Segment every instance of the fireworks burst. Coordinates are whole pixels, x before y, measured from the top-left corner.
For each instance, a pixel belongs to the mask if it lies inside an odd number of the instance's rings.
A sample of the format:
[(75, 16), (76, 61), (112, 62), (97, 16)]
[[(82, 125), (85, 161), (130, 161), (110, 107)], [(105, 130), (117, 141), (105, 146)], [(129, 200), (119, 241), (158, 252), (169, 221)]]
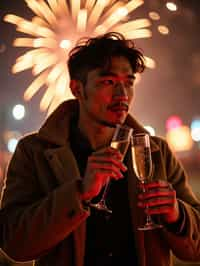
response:
[[(38, 92), (41, 87), (47, 88), (40, 102), (40, 109), (43, 111), (48, 110), (49, 113), (53, 111), (58, 104), (64, 100), (73, 97), (68, 86), (69, 80), (67, 65), (66, 63), (69, 50), (75, 45), (76, 41), (82, 37), (88, 36), (93, 37), (100, 34), (103, 34), (109, 31), (117, 31), (123, 33), (127, 39), (146, 38), (151, 36), (151, 31), (147, 29), (150, 25), (150, 21), (146, 18), (128, 21), (128, 15), (140, 6), (144, 4), (144, 0), (132, 0), (125, 3), (121, 1), (105, 0), (45, 0), (24, 0), (29, 8), (32, 10), (35, 16), (30, 21), (10, 13), (4, 17), (5, 21), (16, 25), (16, 30), (30, 36), (15, 39), (13, 45), (17, 47), (27, 47), (31, 49), (18, 58), (12, 69), (12, 73), (20, 72), (31, 68), (35, 79), (25, 91), (24, 98), (27, 102)], [(152, 69), (155, 65), (154, 61), (146, 56), (146, 65)]]

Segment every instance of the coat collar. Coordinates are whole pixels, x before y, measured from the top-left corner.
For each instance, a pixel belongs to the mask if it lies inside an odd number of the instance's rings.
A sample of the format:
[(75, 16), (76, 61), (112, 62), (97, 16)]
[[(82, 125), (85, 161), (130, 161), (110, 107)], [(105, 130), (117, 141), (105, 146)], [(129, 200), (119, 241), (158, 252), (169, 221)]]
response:
[(69, 139), (69, 130), (71, 121), (76, 120), (78, 120), (79, 108), (78, 101), (76, 100), (68, 100), (70, 101), (66, 101), (59, 105), (57, 109), (50, 115), (40, 129), (38, 133), (38, 137), (51, 143), (60, 146), (65, 146)]
[[(69, 130), (71, 121), (76, 121), (78, 120), (79, 112), (79, 105), (77, 100), (69, 100), (64, 102), (60, 105), (58, 107), (47, 119), (43, 125), (40, 129), (38, 133), (38, 137), (53, 144), (60, 146), (63, 146), (67, 144), (69, 140)], [(148, 133), (140, 123), (139, 123), (129, 114), (126, 119), (125, 124), (134, 129), (134, 133), (140, 133), (144, 132)], [(152, 151), (156, 151), (160, 149), (158, 146), (152, 138), (151, 139), (151, 147)]]

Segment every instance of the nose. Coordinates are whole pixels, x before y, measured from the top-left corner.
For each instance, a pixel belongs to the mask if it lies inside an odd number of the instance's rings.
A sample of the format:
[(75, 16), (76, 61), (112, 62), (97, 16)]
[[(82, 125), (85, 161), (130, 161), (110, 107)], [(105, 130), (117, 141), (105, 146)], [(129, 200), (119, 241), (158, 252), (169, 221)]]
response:
[(113, 94), (114, 98), (120, 98), (122, 100), (126, 100), (126, 101), (128, 100), (128, 96), (126, 88), (123, 81), (120, 81), (116, 82)]

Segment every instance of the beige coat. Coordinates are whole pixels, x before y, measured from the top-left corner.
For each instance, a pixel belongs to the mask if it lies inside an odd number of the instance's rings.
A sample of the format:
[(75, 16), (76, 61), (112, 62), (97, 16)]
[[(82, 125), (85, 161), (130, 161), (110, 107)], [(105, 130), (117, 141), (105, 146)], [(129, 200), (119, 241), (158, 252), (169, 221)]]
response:
[[(39, 132), (25, 137), (20, 141), (9, 166), (6, 183), (1, 205), (1, 213), (3, 221), (2, 238), (2, 248), (10, 257), (18, 261), (36, 260), (36, 265), (47, 266), (83, 266), (86, 226), (86, 219), (90, 214), (88, 209), (84, 209), (77, 194), (77, 181), (80, 177), (77, 163), (70, 148), (69, 138), (69, 128), (70, 120), (75, 118), (78, 113), (78, 104), (75, 99), (62, 104), (48, 119)], [(168, 231), (164, 228), (147, 232), (136, 231), (137, 225), (142, 223), (144, 216), (143, 211), (136, 208), (136, 179), (132, 167), (130, 151), (128, 163), (128, 176), (129, 196), (132, 219), (132, 229), (134, 233), (141, 266), (167, 266), (172, 265), (171, 258), (171, 252), (181, 259), (190, 260), (200, 260), (200, 204), (189, 187), (185, 173), (180, 165), (170, 151), (165, 141), (157, 137), (151, 137), (152, 158), (155, 166), (155, 178), (170, 181), (177, 192), (177, 196), (181, 205), (184, 209), (187, 228), (186, 234), (182, 236)], [(129, 115), (125, 123), (134, 128), (134, 132), (141, 132), (145, 130)]]

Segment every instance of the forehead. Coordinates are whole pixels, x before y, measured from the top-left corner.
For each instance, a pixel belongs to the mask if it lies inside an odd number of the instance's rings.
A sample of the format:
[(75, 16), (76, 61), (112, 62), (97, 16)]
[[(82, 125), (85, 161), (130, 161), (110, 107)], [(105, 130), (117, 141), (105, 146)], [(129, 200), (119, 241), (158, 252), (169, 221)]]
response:
[(88, 75), (91, 76), (100, 76), (105, 75), (111, 73), (118, 75), (128, 75), (133, 74), (133, 71), (131, 65), (129, 61), (126, 57), (122, 56), (113, 56), (110, 61), (109, 64), (105, 65), (105, 67), (99, 68), (97, 68), (91, 71), (89, 71)]
[(117, 56), (119, 57), (112, 57), (110, 63), (109, 67), (106, 69), (113, 72), (117, 71), (128, 73), (133, 73), (131, 65), (129, 61), (126, 57), (122, 56)]

